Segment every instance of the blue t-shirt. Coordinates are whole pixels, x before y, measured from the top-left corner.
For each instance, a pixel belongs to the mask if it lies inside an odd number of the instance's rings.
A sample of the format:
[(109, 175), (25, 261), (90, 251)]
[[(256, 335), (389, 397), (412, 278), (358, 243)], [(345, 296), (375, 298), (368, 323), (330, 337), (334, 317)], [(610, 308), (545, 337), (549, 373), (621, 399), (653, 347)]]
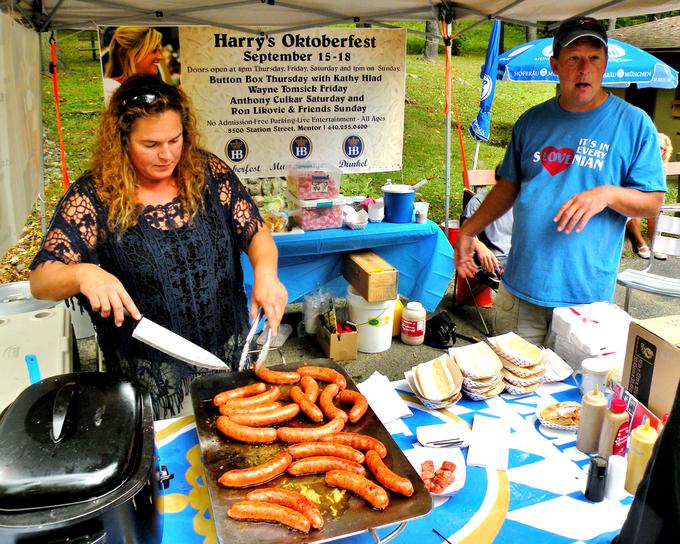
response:
[(511, 250), (503, 280), (508, 291), (519, 298), (541, 306), (553, 307), (612, 300), (623, 240), (626, 217), (608, 208), (592, 217), (582, 232), (559, 233), (553, 218), (562, 204), (576, 194), (601, 185), (611, 185), (647, 191), (666, 191), (666, 186), (656, 130), (649, 117), (641, 110), (611, 94), (599, 107), (585, 112), (567, 112), (560, 107), (556, 97), (530, 109), (521, 116), (513, 127), (512, 136), (499, 172), (500, 176), (522, 185), (513, 206), (514, 218)]

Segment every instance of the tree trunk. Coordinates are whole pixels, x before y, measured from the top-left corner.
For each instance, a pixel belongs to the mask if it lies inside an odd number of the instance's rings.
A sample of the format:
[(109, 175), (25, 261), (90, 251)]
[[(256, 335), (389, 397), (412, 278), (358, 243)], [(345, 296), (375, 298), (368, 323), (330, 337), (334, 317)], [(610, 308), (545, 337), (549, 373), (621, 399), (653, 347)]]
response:
[(532, 41), (538, 39), (537, 28), (533, 26), (528, 26), (527, 25), (525, 35), (526, 33), (526, 41)]
[(608, 19), (608, 31), (611, 31), (615, 29), (616, 28), (616, 24), (617, 18), (613, 17), (615, 18), (612, 18)]
[(426, 20), (425, 33), (433, 35), (426, 37), (425, 47), (423, 55), (424, 60), (432, 61), (436, 59), (438, 54), (438, 47), (439, 43), (438, 34), (437, 22), (433, 20)]

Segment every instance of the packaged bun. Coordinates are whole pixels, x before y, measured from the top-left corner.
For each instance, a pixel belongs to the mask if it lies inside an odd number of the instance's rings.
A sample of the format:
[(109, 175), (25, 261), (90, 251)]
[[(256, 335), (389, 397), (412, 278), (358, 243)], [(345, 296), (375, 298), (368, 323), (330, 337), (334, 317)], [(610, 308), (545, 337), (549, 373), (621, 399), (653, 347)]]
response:
[(415, 370), (415, 375), (416, 383), (422, 395), (426, 398), (435, 401), (440, 401), (451, 397), (455, 395), (457, 391), (456, 385), (447, 365), (448, 355), (444, 355), (432, 360), (418, 365)]

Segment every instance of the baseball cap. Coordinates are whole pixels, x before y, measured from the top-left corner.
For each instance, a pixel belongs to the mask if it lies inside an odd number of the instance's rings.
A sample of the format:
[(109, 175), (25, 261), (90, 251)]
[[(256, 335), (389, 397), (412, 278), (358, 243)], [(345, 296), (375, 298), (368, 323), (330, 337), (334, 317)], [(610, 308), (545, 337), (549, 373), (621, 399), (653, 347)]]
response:
[(597, 39), (607, 46), (607, 34), (601, 23), (597, 20), (591, 17), (575, 17), (563, 21), (559, 27), (553, 41), (553, 51), (556, 45), (563, 47), (567, 46), (577, 39), (583, 37), (592, 37)]

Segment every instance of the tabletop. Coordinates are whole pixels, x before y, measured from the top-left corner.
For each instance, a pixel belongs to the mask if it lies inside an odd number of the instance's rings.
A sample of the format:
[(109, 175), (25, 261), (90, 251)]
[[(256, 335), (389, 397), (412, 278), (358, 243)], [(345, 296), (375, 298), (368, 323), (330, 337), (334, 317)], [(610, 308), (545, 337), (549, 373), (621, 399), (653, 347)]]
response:
[[(543, 385), (531, 395), (519, 398), (505, 395), (486, 401), (471, 401), (465, 397), (452, 407), (442, 410), (427, 410), (413, 394), (404, 380), (392, 383), (411, 409), (413, 416), (388, 424), (387, 428), (401, 449), (406, 452), (416, 444), (416, 429), (421, 426), (462, 420), (470, 424), (475, 416), (501, 418), (510, 425), (508, 470), (500, 470), (467, 466), (464, 488), (451, 497), (435, 497), (433, 510), (428, 516), (408, 522), (404, 531), (390, 542), (398, 543), (441, 544), (443, 540), (432, 529), (436, 530), (454, 544), (514, 544), (518, 542), (548, 544), (608, 544), (622, 526), (632, 499), (630, 495), (619, 501), (588, 502), (584, 497), (585, 471), (589, 457), (575, 449), (575, 432), (546, 429), (536, 419), (537, 408), (547, 403), (581, 399), (573, 378), (564, 382)], [(208, 495), (204, 480), (193, 416), (156, 422), (156, 438), (160, 460), (176, 476), (162, 499), (164, 530), (163, 544), (216, 543)], [(361, 544), (374, 542), (368, 532), (336, 541), (342, 544)], [(388, 527), (377, 532), (383, 538), (396, 528)]]

